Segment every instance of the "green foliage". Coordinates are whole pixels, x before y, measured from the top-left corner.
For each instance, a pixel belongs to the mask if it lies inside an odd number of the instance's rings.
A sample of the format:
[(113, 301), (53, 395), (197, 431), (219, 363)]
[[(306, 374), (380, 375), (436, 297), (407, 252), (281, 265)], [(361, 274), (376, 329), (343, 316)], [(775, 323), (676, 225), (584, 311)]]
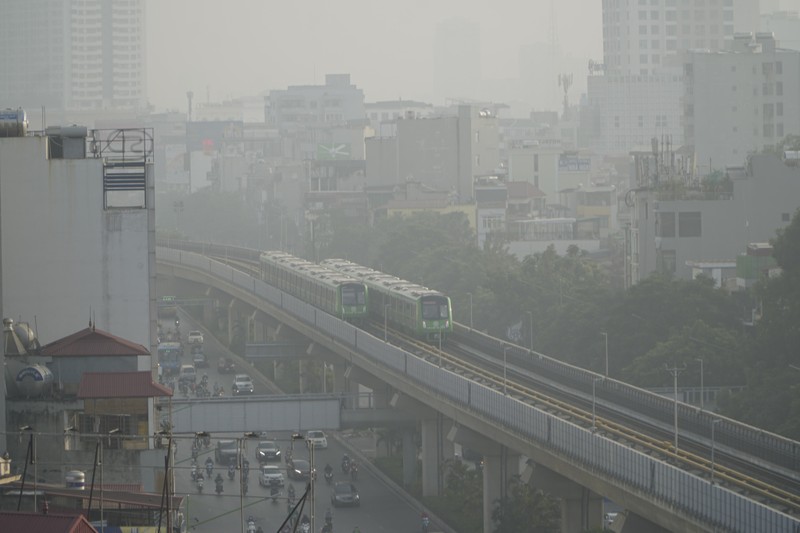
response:
[(483, 512), (482, 472), (476, 469), (468, 469), (463, 461), (448, 460), (443, 464), (445, 483), (445, 488), (443, 492), (443, 499), (448, 509), (450, 509), (453, 517), (457, 517), (457, 523), (453, 521), (453, 525), (457, 530), (462, 531), (458, 524), (482, 524)]
[(558, 533), (561, 529), (560, 519), (561, 513), (559, 501), (521, 481), (520, 476), (514, 476), (508, 486), (506, 499), (497, 500), (491, 518), (496, 525), (494, 533)]

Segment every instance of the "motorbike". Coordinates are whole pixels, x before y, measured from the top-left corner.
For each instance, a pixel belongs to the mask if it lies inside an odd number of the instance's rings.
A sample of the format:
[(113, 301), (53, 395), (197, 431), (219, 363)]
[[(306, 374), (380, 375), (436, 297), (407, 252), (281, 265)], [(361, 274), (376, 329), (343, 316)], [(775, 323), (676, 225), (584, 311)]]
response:
[(332, 471), (326, 471), (324, 474), (324, 476), (325, 480), (328, 485), (331, 485), (333, 479), (333, 475)]
[(217, 496), (218, 495), (220, 495), (223, 491), (224, 489), (222, 480), (218, 480), (216, 483), (216, 488), (215, 488)]
[(273, 503), (277, 502), (281, 492), (279, 487), (277, 485), (273, 485), (270, 490), (270, 496), (272, 499)]
[(422, 517), (422, 532), (424, 533), (428, 533), (430, 525), (430, 518), (426, 515)]
[(247, 533), (256, 533), (257, 529), (256, 527), (255, 520), (252, 516), (248, 516), (247, 523)]
[(343, 474), (347, 474), (350, 470), (350, 466), (351, 462), (349, 458), (350, 457), (345, 456), (342, 460), (341, 466), (342, 472)]
[(310, 522), (301, 522), (300, 527), (300, 531), (303, 533), (309, 533), (310, 531)]
[(206, 461), (205, 466), (207, 475), (210, 477), (213, 471), (213, 462), (210, 458)]
[(351, 465), (350, 470), (351, 479), (352, 481), (356, 481), (358, 476), (358, 467), (357, 465), (354, 461)]
[(202, 477), (198, 477), (196, 482), (197, 486), (197, 490), (199, 494), (203, 492), (204, 480)]
[(228, 476), (229, 480), (233, 480), (235, 477), (235, 467), (234, 465), (230, 465), (228, 469)]

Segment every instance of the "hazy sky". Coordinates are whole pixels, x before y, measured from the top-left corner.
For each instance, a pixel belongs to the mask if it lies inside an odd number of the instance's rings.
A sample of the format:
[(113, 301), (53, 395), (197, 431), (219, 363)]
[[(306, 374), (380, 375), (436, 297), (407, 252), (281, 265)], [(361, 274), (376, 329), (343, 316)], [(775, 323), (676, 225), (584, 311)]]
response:
[[(602, 60), (601, 0), (404, 0), (392, 2), (381, 0), (301, 0), (286, 2), (259, 0), (147, 0), (148, 63), (148, 96), (157, 109), (186, 110), (186, 91), (195, 91), (195, 103), (206, 102), (207, 91), (212, 101), (257, 94), (265, 90), (285, 88), (289, 85), (322, 84), (326, 73), (351, 73), (351, 81), (364, 91), (367, 102), (403, 98), (443, 103), (433, 97), (433, 43), (437, 22), (458, 17), (480, 23), (483, 79), (517, 78), (520, 45), (550, 42), (552, 4), (558, 43), (566, 55)], [(585, 77), (585, 69), (574, 76)]]

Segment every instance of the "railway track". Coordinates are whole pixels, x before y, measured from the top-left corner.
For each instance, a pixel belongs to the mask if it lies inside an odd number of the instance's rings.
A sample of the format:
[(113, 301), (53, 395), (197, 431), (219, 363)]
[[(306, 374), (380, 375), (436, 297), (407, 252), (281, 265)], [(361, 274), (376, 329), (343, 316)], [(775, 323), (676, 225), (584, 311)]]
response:
[[(603, 437), (611, 439), (692, 472), (779, 510), (795, 516), (800, 516), (800, 485), (797, 480), (760, 466), (735, 454), (729, 454), (717, 447), (713, 467), (710, 457), (710, 446), (682, 431), (677, 450), (673, 443), (673, 432), (635, 412), (627, 415), (625, 409), (607, 407), (604, 403), (587, 399), (585, 394), (539, 377), (535, 372), (517, 365), (503, 365), (502, 356), (486, 353), (476, 347), (454, 342), (446, 343), (441, 351), (435, 346), (401, 335), (397, 331), (385, 329), (383, 322), (365, 326), (378, 338), (391, 332), (390, 342), (404, 348), (410, 353), (500, 391), (564, 419), (594, 430)], [(209, 250), (205, 254), (255, 277), (259, 277), (257, 251), (247, 250), (243, 257), (228, 252), (229, 247), (222, 247), (226, 252), (215, 255)]]
[[(618, 409), (609, 409), (587, 399), (582, 395), (540, 379), (535, 375), (515, 366), (506, 365), (504, 380), (503, 373), (503, 361), (490, 354), (481, 353), (473, 347), (451, 342), (446, 343), (440, 352), (438, 346), (418, 341), (395, 330), (391, 330), (390, 342), (417, 356), (512, 397), (568, 421), (594, 430), (598, 435), (615, 441), (694, 473), (716, 483), (789, 514), (800, 516), (800, 489), (792, 480), (781, 477), (732, 455), (716, 450), (712, 474), (712, 463), (710, 459), (710, 448), (683, 436), (676, 451), (672, 438), (674, 434), (637, 417), (621, 415)], [(372, 323), (369, 328), (378, 337), (384, 334), (383, 324)]]

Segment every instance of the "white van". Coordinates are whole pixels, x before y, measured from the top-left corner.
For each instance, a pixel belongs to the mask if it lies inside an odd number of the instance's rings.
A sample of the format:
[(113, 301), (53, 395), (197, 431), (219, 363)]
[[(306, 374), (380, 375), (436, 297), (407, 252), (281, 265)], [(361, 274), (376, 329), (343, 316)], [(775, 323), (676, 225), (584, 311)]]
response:
[(196, 382), (197, 375), (196, 370), (194, 366), (190, 364), (183, 364), (180, 368), (178, 382)]

